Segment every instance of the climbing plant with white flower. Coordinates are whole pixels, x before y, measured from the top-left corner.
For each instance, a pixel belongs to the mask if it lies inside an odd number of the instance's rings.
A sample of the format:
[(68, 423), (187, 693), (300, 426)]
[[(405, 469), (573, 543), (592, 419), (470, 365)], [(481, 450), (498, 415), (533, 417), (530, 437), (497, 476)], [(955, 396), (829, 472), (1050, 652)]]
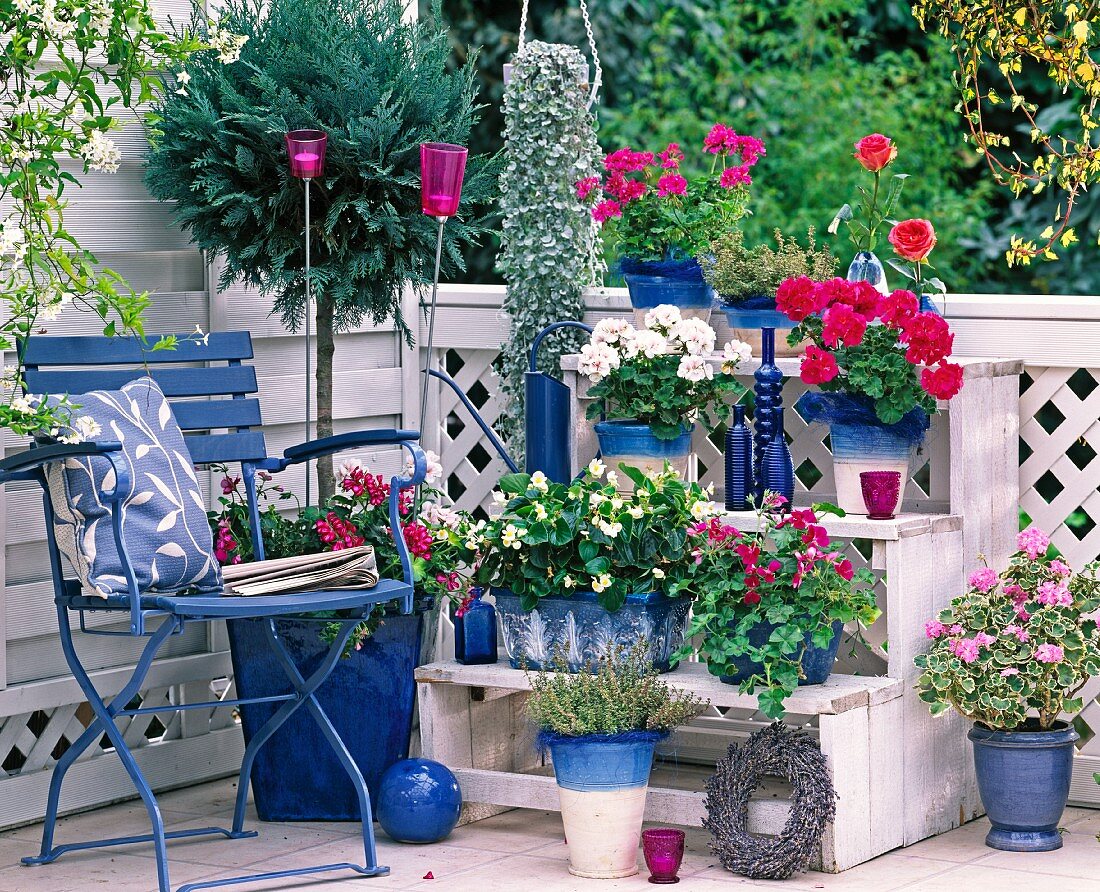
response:
[[(239, 54), (243, 39), (212, 24), (207, 34), (169, 34), (154, 20), (148, 0), (0, 0), (0, 207), (0, 349), (16, 359), (3, 378), (4, 397), (0, 405), (0, 426), (24, 435), (42, 431), (77, 441), (92, 433), (66, 402), (21, 395), (22, 383), (17, 344), (70, 305), (95, 312), (105, 334), (144, 334), (142, 318), (149, 295), (131, 290), (117, 273), (101, 267), (65, 227), (66, 198), (88, 171), (114, 173), (123, 159), (113, 133), (162, 89), (161, 71), (184, 72), (176, 78), (185, 85), (185, 64), (192, 53), (210, 49), (228, 64)], [(161, 339), (157, 347), (171, 347), (171, 339)]]
[(740, 398), (745, 389), (734, 377), (751, 358), (751, 347), (737, 339), (724, 344), (723, 352), (714, 359), (717, 335), (709, 325), (698, 318), (682, 318), (677, 307), (662, 304), (645, 315), (645, 328), (637, 329), (625, 319), (612, 318), (600, 320), (581, 352), (578, 370), (591, 381), (588, 418), (630, 419), (648, 425), (659, 439), (674, 439), (686, 427), (702, 419), (711, 429), (728, 415), (729, 404)]

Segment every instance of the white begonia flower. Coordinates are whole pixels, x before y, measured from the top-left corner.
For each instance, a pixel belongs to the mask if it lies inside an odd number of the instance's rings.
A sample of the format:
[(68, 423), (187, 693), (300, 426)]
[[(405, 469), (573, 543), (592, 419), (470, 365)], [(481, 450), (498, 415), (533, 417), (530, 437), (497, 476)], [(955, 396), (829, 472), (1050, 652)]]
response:
[(545, 493), (548, 491), (549, 482), (544, 472), (540, 471), (536, 471), (531, 475), (530, 482), (530, 486), (539, 491)]
[(576, 586), (576, 582), (572, 576), (568, 575), (564, 577), (563, 582), (564, 586), (568, 588), (572, 588)]
[(598, 479), (606, 472), (606, 466), (598, 459), (593, 459), (587, 467), (588, 473), (593, 477)]
[(545, 507), (540, 503), (535, 502), (533, 506), (535, 519), (541, 521), (546, 520), (548, 516), (548, 513)]
[(617, 486), (619, 481), (618, 474), (613, 470), (608, 470), (606, 477), (606, 482), (610, 485)]
[(627, 509), (627, 513), (634, 519), (638, 519), (642, 518), (644, 514), (644, 510), (641, 506), (633, 505)]
[(607, 522), (601, 520), (597, 522), (600, 530), (606, 535), (611, 538), (616, 538), (622, 530), (622, 524), (618, 522)]
[(613, 497), (609, 500), (611, 505), (611, 506), (614, 511), (620, 511), (623, 507), (624, 503), (622, 499), (617, 497)]
[(606, 573), (592, 579), (592, 587), (595, 592), (599, 593), (611, 586), (612, 582), (610, 575)]
[(599, 321), (594, 328), (591, 338), (592, 345), (612, 345), (622, 343), (631, 339), (635, 333), (634, 326), (626, 319), (615, 317), (610, 317)]
[(501, 505), (501, 506), (506, 504), (508, 500), (504, 493), (499, 490), (495, 490), (490, 494), (495, 505)]
[(690, 508), (690, 513), (695, 520), (701, 521), (717, 515), (719, 512), (716, 503), (712, 501), (699, 500), (693, 503)]
[(697, 355), (690, 355), (682, 357), (677, 370), (677, 376), (684, 380), (691, 382), (696, 382), (713, 379), (713, 370), (705, 358)]
[(676, 337), (682, 342), (687, 353), (694, 355), (707, 355), (713, 352), (716, 340), (716, 335), (714, 331), (706, 322), (697, 318), (689, 318), (683, 320), (677, 328)]
[(654, 567), (652, 571), (653, 576), (658, 579), (662, 579), (666, 577), (665, 571), (658, 567)]
[(518, 529), (512, 524), (507, 524), (502, 534), (501, 542), (504, 547), (510, 547), (516, 549), (521, 548), (522, 544), (520, 540), (525, 531)]
[(667, 339), (657, 331), (647, 330), (637, 333), (630, 345), (636, 355), (640, 354), (650, 359), (669, 353)]
[(647, 313), (644, 320), (646, 328), (652, 330), (663, 329), (665, 333), (671, 335), (683, 319), (679, 309), (673, 305), (663, 304), (656, 307)]
[(728, 375), (734, 374), (740, 365), (752, 360), (752, 348), (746, 343), (739, 340), (733, 340), (725, 344), (722, 356), (722, 372)]
[(621, 360), (619, 354), (612, 346), (587, 344), (581, 347), (581, 353), (578, 365), (578, 371), (589, 378), (592, 383), (598, 383), (615, 369), (619, 368)]

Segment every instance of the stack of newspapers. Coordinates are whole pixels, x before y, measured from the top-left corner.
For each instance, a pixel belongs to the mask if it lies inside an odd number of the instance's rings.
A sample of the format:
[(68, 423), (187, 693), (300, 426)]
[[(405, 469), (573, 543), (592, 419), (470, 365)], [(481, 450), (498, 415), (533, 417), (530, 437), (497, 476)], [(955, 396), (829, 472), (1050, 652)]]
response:
[(222, 570), (225, 595), (250, 596), (297, 593), (335, 589), (344, 590), (372, 588), (377, 585), (379, 578), (373, 546), (365, 545), (337, 551), (224, 566)]

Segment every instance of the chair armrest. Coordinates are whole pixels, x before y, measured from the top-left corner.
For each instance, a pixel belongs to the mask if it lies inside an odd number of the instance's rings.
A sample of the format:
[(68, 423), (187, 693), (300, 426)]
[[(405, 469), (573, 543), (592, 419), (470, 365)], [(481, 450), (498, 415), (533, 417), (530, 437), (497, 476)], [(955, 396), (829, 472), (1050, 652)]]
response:
[(285, 466), (315, 459), (319, 457), (336, 453), (352, 448), (376, 445), (401, 445), (419, 440), (419, 431), (385, 429), (356, 431), (306, 442), (289, 448), (284, 451)]
[(43, 446), (38, 446), (0, 461), (0, 483), (15, 479), (17, 475), (23, 476), (26, 472), (34, 470), (52, 462), (71, 457), (82, 457), (107, 454), (121, 451), (121, 443), (112, 441), (102, 442), (85, 442), (73, 444), (56, 443)]

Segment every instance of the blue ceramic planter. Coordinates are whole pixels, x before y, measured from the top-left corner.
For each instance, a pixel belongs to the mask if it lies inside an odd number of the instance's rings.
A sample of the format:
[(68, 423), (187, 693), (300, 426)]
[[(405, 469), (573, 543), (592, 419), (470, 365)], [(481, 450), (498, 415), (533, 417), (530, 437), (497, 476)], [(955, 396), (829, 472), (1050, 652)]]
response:
[[(646, 471), (663, 472), (666, 463), (670, 464), (682, 479), (686, 478), (691, 450), (691, 437), (694, 426), (685, 429), (681, 435), (673, 439), (659, 439), (653, 434), (649, 425), (630, 420), (599, 421), (594, 427), (603, 459), (614, 470), (620, 463)], [(620, 479), (620, 489), (625, 492), (634, 490), (630, 479)]]
[(725, 315), (730, 328), (743, 329), (757, 329), (767, 327), (775, 329), (793, 329), (796, 323), (784, 313), (776, 309), (775, 296), (762, 296), (752, 297), (736, 302), (720, 302), (720, 308)]
[(648, 310), (663, 304), (670, 304), (679, 308), (709, 312), (715, 300), (715, 291), (705, 280), (699, 263), (693, 258), (652, 263), (633, 261), (623, 258), (622, 269), (632, 306), (639, 310)]
[[(412, 723), (415, 688), (413, 673), (420, 657), (421, 615), (387, 617), (381, 627), (351, 656), (341, 661), (316, 696), (366, 779), (375, 810), (381, 776), (392, 765), (407, 756)], [(359, 802), (347, 775), (311, 717), (301, 709), (284, 724), (259, 752), (252, 774), (252, 787), (258, 815), (262, 821), (356, 821), (360, 819)], [(236, 689), (240, 697), (271, 696), (290, 692), (286, 678), (264, 636), (260, 620), (232, 620), (227, 622)], [(328, 647), (317, 639), (321, 623), (279, 619), (276, 626), (299, 670), (308, 677)], [(242, 725), (246, 744), (281, 704), (261, 703), (241, 706)]]
[(535, 670), (549, 666), (560, 649), (571, 671), (578, 672), (591, 665), (615, 646), (630, 648), (643, 638), (647, 642), (651, 665), (660, 672), (670, 672), (670, 656), (683, 645), (690, 598), (670, 598), (662, 593), (630, 594), (622, 607), (612, 614), (600, 605), (595, 592), (579, 592), (570, 596), (542, 598), (535, 610), (522, 611), (519, 597), (504, 589), (493, 589), (505, 645), (512, 668), (520, 668), (522, 663)]
[[(832, 641), (826, 649), (813, 646), (810, 633), (806, 635), (804, 640), (805, 646), (801, 661), (804, 678), (799, 680), (799, 686), (823, 684), (830, 676), (841, 642), (843, 630), (843, 622), (837, 621), (832, 626), (834, 634)], [(720, 681), (729, 684), (738, 684), (755, 674), (763, 674), (763, 664), (754, 662), (747, 655), (733, 659), (737, 670), (735, 674), (721, 676)], [(748, 635), (750, 644), (756, 648), (764, 645), (776, 627), (773, 623), (763, 623), (756, 626)]]
[(576, 791), (607, 791), (643, 787), (648, 784), (656, 742), (664, 735), (654, 732), (633, 732), (623, 737), (596, 735), (573, 738), (555, 737), (546, 742), (552, 757), (556, 780), (559, 786)]
[(1079, 736), (1068, 723), (1058, 722), (1052, 731), (994, 731), (975, 723), (967, 738), (972, 742), (979, 792), (992, 826), (986, 837), (986, 846), (1005, 851), (1038, 852), (1062, 848), (1062, 838), (1057, 828), (1068, 799), (1075, 743)]
[(382, 778), (378, 804), (377, 820), (386, 834), (399, 843), (426, 844), (438, 842), (448, 837), (458, 822), (461, 813), (462, 795), (455, 775), (445, 766), (436, 761), (419, 758), (401, 760), (390, 767)]

